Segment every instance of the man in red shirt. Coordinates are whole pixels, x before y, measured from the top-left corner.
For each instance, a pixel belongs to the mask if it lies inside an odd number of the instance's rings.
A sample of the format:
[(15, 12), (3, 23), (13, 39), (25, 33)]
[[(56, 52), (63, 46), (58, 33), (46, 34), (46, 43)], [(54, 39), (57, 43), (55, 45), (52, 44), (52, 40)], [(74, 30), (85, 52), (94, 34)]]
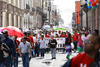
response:
[(77, 57), (72, 58), (71, 65), (71, 67), (90, 67), (91, 63), (94, 62), (95, 59), (97, 54), (99, 53), (100, 45), (100, 37), (92, 35), (93, 34), (89, 34), (87, 37), (87, 38), (84, 42), (84, 53), (81, 53), (76, 56)]
[(100, 63), (98, 63), (100, 60), (100, 55), (99, 51), (100, 47), (100, 37), (98, 36), (92, 35), (94, 34), (89, 34), (84, 42), (83, 48), (84, 46), (84, 52), (79, 54), (75, 57), (74, 57), (70, 60), (66, 61), (68, 62), (64, 64), (63, 67), (100, 67)]
[(26, 34), (28, 35), (27, 38), (28, 39), (30, 40), (27, 42), (30, 42), (32, 49), (33, 47), (33, 42), (34, 44), (33, 37), (31, 34), (31, 32), (29, 32)]
[(77, 49), (77, 48), (78, 36), (79, 36), (77, 32), (75, 31), (72, 37), (74, 46), (74, 51), (78, 50)]

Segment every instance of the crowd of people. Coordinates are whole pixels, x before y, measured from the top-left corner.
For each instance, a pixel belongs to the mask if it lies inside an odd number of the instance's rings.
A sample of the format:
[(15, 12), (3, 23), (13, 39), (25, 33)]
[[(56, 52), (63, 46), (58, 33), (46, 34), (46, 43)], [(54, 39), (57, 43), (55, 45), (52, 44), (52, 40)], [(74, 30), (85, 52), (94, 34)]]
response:
[[(62, 43), (63, 47), (63, 53), (65, 50), (67, 54), (66, 58), (70, 60), (65, 64), (65, 67), (89, 67), (90, 63), (95, 61), (95, 59), (93, 58), (97, 57), (98, 52), (100, 48), (100, 43), (99, 39), (100, 40), (98, 32), (98, 30), (94, 30), (94, 32), (93, 33), (87, 32), (83, 31), (85, 30), (79, 31), (74, 31), (73, 34), (67, 31), (66, 32), (58, 31), (54, 31), (54, 30), (46, 32), (42, 31), (38, 33), (33, 32), (31, 31), (23, 32), (24, 36), (20, 39), (16, 37), (18, 36), (10, 37), (9, 38), (8, 32), (9, 31), (5, 30), (1, 32), (3, 33), (1, 34), (0, 35), (0, 67), (10, 67), (15, 66), (13, 67), (18, 67), (18, 57), (20, 56), (22, 57), (23, 67), (29, 67), (29, 61), (30, 61), (32, 57), (39, 57), (39, 55), (42, 59), (43, 58), (45, 57), (45, 53), (51, 51), (51, 59), (56, 59), (56, 49), (58, 44), (58, 40), (57, 42), (56, 38), (63, 38), (65, 39), (63, 45)], [(72, 51), (80, 53), (75, 57), (71, 59), (69, 58), (72, 53)], [(98, 62), (100, 59), (99, 57), (97, 60), (96, 58), (97, 65), (99, 65), (100, 63)], [(45, 38), (49, 38), (48, 42), (47, 44)], [(72, 47), (72, 42), (74, 46), (74, 48), (72, 48)], [(83, 51), (84, 53), (82, 53)], [(80, 54), (81, 52), (82, 54)], [(90, 66), (92, 67), (92, 65)], [(71, 63), (68, 63), (69, 62)]]
[(79, 34), (78, 41), (75, 42), (78, 46), (84, 49), (84, 51), (80, 53), (76, 56), (68, 60), (62, 67), (100, 67), (100, 38), (98, 30), (94, 30), (92, 33), (88, 33), (86, 36), (86, 37), (81, 36), (81, 39)]

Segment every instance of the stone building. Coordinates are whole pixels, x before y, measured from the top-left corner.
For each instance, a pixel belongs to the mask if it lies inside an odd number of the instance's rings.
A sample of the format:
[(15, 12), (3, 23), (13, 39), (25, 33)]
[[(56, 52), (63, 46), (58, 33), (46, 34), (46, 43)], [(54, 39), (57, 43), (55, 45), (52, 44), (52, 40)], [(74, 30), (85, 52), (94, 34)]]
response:
[(21, 28), (22, 26), (21, 27), (22, 23), (22, 19), (24, 11), (23, 12), (23, 7), (21, 5), (23, 1), (24, 0), (0, 0), (0, 27), (13, 26), (15, 26)]
[(96, 29), (100, 30), (100, 1), (97, 8), (95, 9), (88, 9), (88, 19), (86, 18), (86, 14), (83, 9), (84, 7), (82, 5), (84, 5), (85, 1), (86, 0), (79, 0), (81, 1), (81, 6), (82, 12), (83, 13), (82, 16), (82, 23), (83, 27), (87, 28), (85, 27), (87, 27), (87, 23), (86, 20), (88, 20), (88, 30), (89, 28), (92, 32), (95, 28)]

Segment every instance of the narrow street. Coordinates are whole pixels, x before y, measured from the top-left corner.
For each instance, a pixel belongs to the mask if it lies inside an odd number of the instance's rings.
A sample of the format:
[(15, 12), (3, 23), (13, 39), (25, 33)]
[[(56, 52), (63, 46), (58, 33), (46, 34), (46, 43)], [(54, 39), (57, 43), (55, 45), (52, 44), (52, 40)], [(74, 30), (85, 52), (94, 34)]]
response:
[(100, 67), (100, 0), (0, 0), (0, 67)]

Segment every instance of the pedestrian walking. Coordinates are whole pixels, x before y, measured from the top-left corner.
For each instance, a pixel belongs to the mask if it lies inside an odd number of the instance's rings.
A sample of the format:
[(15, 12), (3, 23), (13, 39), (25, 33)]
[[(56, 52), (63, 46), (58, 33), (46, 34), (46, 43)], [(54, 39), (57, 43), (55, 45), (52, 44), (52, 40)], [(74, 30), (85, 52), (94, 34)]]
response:
[(65, 43), (65, 48), (67, 53), (68, 53), (66, 57), (68, 60), (70, 58), (71, 52), (72, 51), (71, 46), (71, 42), (72, 42), (71, 38), (71, 34), (69, 32), (68, 34), (68, 38), (66, 38)]
[(1, 36), (0, 39), (0, 67), (3, 67), (4, 58), (3, 55), (2, 45)]
[(42, 34), (40, 41), (39, 39), (40, 49), (41, 56), (43, 59), (45, 55), (46, 45), (45, 40), (43, 35)]
[(54, 38), (54, 36), (51, 36), (51, 39), (49, 41), (49, 43), (48, 43), (51, 50), (52, 59), (56, 59), (56, 48), (57, 42)]
[[(5, 39), (1, 42), (5, 44), (5, 47), (6, 45), (9, 49), (8, 56), (4, 58), (3, 66), (1, 67), (12, 67), (12, 64), (13, 60), (16, 60), (16, 50), (15, 45), (12, 39), (9, 38), (8, 31), (5, 30), (2, 32), (5, 38)], [(5, 49), (7, 48), (3, 48), (3, 50)]]
[(40, 46), (39, 46), (37, 34), (36, 33), (33, 37), (34, 42), (35, 54), (36, 57), (39, 57), (39, 54)]
[(29, 54), (32, 59), (32, 55), (31, 52), (32, 54), (31, 50), (31, 46), (29, 42), (27, 42), (27, 38), (25, 37), (21, 39), (23, 40), (22, 41), (19, 46), (19, 50), (20, 56), (22, 56), (23, 67), (29, 67)]
[(81, 37), (82, 35), (80, 32), (78, 37), (78, 41), (77, 45), (78, 43), (77, 51), (79, 52), (83, 52), (83, 42)]
[(14, 36), (14, 40), (13, 38), (15, 44), (16, 50), (16, 60), (14, 60), (14, 67), (18, 67), (18, 58), (19, 54), (18, 51), (19, 51), (18, 47), (20, 43), (17, 39), (17, 36)]
[(73, 36), (71, 37), (73, 38), (74, 50), (76, 53), (77, 47), (78, 37), (78, 33), (75, 31)]

